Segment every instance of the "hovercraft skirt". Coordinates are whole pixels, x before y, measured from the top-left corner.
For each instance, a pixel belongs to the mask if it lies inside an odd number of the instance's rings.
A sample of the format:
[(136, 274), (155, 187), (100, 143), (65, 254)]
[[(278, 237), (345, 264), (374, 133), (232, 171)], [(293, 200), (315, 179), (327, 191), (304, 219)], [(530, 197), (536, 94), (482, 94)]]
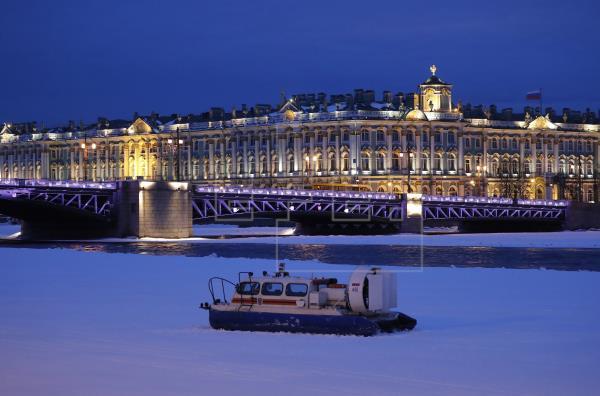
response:
[(283, 332), (327, 334), (353, 335), (372, 336), (382, 331), (407, 330), (414, 328), (417, 321), (403, 314), (394, 314), (384, 318), (373, 319), (357, 315), (320, 315), (238, 311), (223, 311), (211, 309), (209, 313), (210, 326), (216, 329), (250, 331)]

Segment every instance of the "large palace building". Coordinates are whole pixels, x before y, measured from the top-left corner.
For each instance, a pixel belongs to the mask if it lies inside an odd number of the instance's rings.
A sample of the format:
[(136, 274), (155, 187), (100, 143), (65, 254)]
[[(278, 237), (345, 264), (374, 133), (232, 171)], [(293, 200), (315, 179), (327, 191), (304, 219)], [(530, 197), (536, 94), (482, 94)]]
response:
[(59, 180), (121, 180), (129, 178), (156, 180), (191, 180), (203, 183), (296, 188), (345, 189), (397, 192), (419, 192), (438, 195), (479, 195), (542, 199), (563, 198), (589, 202), (599, 202), (600, 142), (600, 119), (591, 111), (582, 112), (565, 109), (558, 115), (552, 109), (528, 108), (522, 113), (514, 113), (511, 109), (453, 104), (452, 85), (439, 78), (433, 65), (430, 77), (418, 86), (418, 93), (403, 95), (385, 91), (381, 100), (376, 100), (372, 90), (359, 90), (347, 95), (304, 94), (282, 99), (280, 106), (260, 105), (227, 111), (216, 107), (201, 115), (142, 116), (135, 114), (132, 120), (111, 120), (100, 118), (92, 125), (71, 123), (61, 128), (37, 128), (35, 123), (5, 124), (0, 132), (0, 179), (29, 178)]

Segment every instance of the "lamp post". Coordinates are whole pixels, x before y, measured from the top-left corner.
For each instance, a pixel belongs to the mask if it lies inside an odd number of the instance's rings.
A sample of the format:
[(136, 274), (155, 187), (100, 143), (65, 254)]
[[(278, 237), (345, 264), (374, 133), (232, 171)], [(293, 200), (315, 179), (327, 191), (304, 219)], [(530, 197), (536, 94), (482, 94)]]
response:
[[(410, 147), (407, 147), (408, 161), (407, 169), (408, 171), (407, 181), (408, 185), (407, 190), (408, 193), (412, 193), (411, 181), (412, 165), (412, 160), (414, 156), (414, 155)], [(400, 156), (402, 158), (404, 157), (404, 153), (402, 152), (401, 151)]]
[(180, 166), (181, 168), (180, 159), (180, 146), (184, 143), (182, 139), (180, 139), (180, 131), (177, 127), (175, 135), (175, 140), (171, 137), (166, 140), (168, 144), (171, 152), (175, 154), (175, 181), (180, 181)]

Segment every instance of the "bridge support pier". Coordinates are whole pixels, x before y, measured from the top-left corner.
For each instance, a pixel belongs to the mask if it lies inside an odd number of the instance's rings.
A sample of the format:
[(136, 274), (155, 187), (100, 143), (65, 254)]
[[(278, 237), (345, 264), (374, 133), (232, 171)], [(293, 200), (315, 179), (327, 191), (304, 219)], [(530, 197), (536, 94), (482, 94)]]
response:
[(403, 207), (404, 218), (402, 222), (401, 231), (403, 233), (408, 233), (423, 234), (423, 206), (421, 196), (421, 194), (407, 194), (403, 196)]
[(122, 237), (128, 236), (166, 238), (184, 238), (192, 236), (192, 210), (191, 195), (189, 183), (185, 182), (155, 182), (136, 180), (119, 182), (116, 199), (116, 234)]

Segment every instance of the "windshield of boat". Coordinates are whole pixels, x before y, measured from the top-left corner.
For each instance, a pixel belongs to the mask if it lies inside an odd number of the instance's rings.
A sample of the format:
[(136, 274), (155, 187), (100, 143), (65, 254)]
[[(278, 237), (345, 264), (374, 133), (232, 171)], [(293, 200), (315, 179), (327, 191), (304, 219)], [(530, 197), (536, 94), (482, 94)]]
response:
[(238, 294), (245, 295), (256, 295), (259, 293), (260, 289), (260, 284), (257, 282), (242, 282), (238, 285), (237, 290)]

